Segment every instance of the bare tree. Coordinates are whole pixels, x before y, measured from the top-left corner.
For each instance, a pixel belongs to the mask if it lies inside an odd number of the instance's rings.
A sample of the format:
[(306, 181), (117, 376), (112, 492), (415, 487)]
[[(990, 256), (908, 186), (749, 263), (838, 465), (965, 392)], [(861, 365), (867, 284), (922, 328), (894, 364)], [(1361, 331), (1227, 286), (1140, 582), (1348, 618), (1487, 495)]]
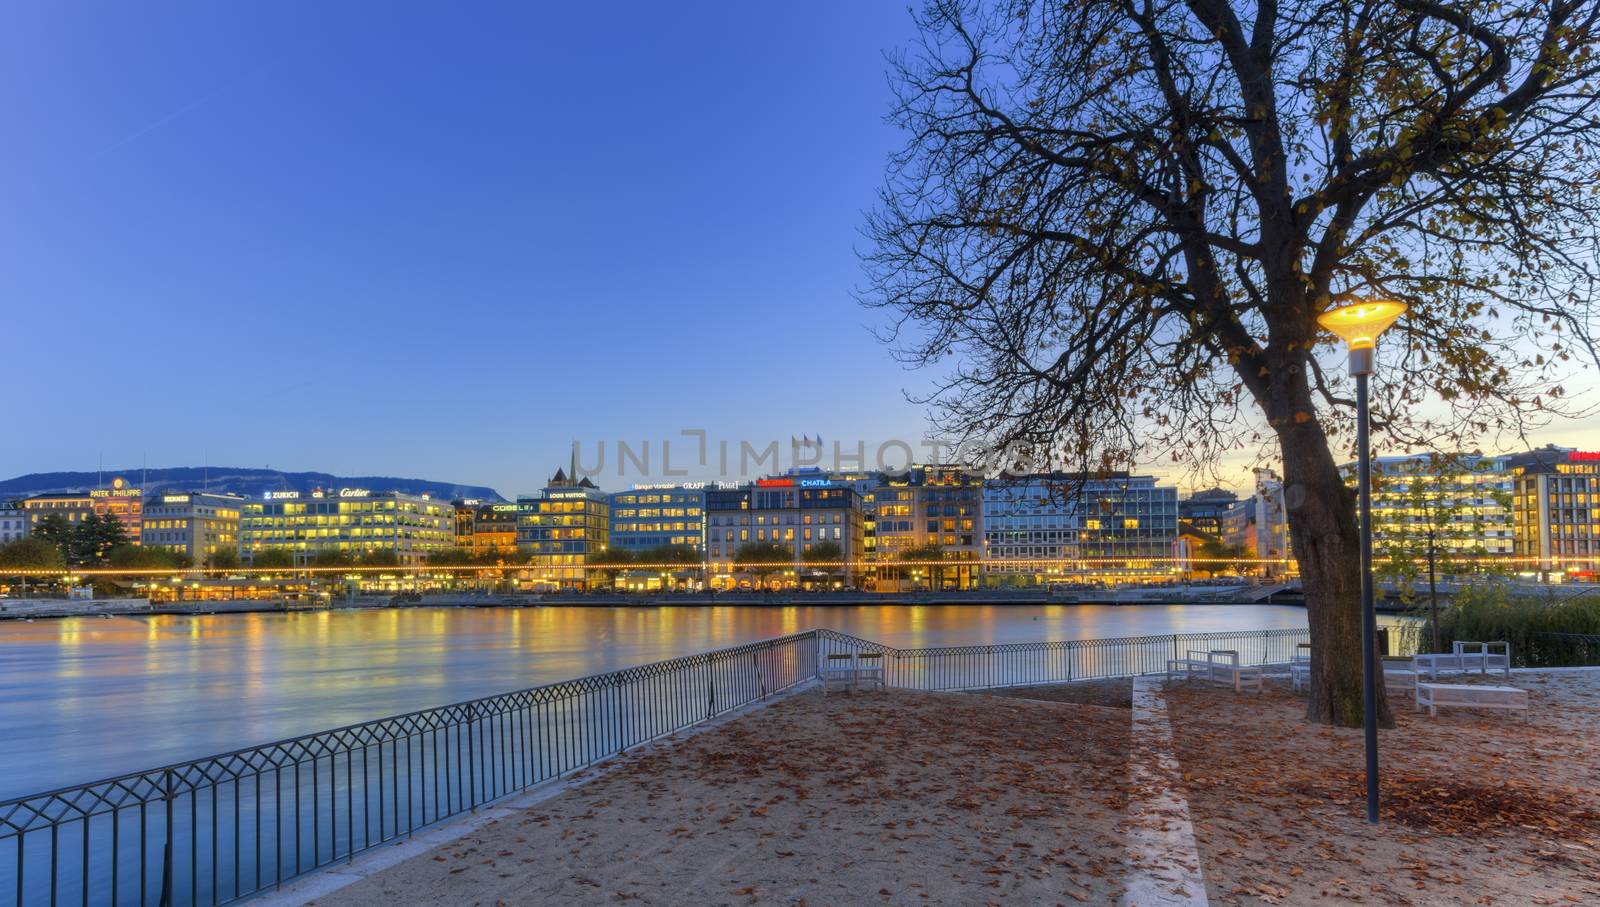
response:
[(1573, 366), (1596, 363), (1589, 322), (1597, 240), (1596, 26), (1600, 0), (1261, 0), (1233, 5), (1226, 0), (932, 0), (919, 15), (921, 46), (893, 61), (897, 100), (891, 119), (910, 134), (869, 223), (867, 302), (896, 312), (893, 341), (901, 356), (937, 370), (934, 404), (945, 429), (993, 446), (1013, 445), (1079, 469), (1121, 468), (1154, 451), (1202, 471), (1229, 449), (1275, 443), (1283, 461), (1292, 544), (1304, 578), (1316, 669), (1308, 715), (1323, 722), (1361, 723), (1358, 522), (1329, 437), (1354, 425), (1349, 383), (1315, 316), (1338, 302), (1364, 297), (1404, 300), (1412, 311), (1385, 339), (1374, 404), (1375, 427), (1389, 446), (1430, 446), (1508, 431), (1568, 411), (1560, 382)]

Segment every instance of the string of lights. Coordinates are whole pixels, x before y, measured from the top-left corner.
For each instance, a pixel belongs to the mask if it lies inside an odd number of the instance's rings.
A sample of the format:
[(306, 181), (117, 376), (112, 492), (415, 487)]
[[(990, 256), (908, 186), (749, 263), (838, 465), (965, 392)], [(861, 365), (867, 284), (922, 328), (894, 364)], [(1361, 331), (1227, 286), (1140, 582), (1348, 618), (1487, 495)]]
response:
[[(837, 560), (794, 563), (790, 561), (592, 564), (566, 565), (561, 569), (578, 569), (596, 572), (706, 572), (722, 574), (759, 570), (836, 570), (859, 571), (910, 568), (946, 568), (978, 567), (987, 570), (1024, 568), (1041, 572), (1082, 570), (1086, 568), (1185, 571), (1227, 568), (1294, 567), (1293, 558), (1208, 557), (1086, 557), (1082, 558), (1002, 558), (974, 560)], [(242, 576), (399, 574), (473, 574), (533, 572), (549, 568), (545, 565), (507, 563), (463, 565), (447, 564), (301, 566), (297, 567), (77, 568), (0, 568), (0, 576), (36, 578)], [(1597, 557), (1483, 555), (1456, 557), (1461, 562), (1510, 568), (1526, 566), (1550, 569), (1593, 568), (1600, 564)]]

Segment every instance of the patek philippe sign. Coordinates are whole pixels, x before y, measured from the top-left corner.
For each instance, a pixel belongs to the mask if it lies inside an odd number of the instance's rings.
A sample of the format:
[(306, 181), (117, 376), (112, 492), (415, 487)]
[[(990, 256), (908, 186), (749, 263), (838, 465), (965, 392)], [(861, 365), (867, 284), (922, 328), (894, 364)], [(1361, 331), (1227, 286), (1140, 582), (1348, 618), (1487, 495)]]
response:
[(142, 496), (142, 489), (127, 487), (125, 478), (118, 477), (112, 480), (112, 487), (108, 489), (94, 489), (89, 492), (90, 498), (133, 497)]

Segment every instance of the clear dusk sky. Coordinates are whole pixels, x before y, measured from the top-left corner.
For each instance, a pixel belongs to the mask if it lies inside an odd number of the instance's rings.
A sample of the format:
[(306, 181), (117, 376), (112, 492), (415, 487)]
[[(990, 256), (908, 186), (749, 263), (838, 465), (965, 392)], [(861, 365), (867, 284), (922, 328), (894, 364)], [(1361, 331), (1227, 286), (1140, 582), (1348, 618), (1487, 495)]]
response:
[(903, 2), (539, 3), (24, 2), (0, 10), (0, 303), (6, 379), (0, 476), (51, 470), (210, 464), (405, 476), (491, 485), (507, 495), (538, 488), (572, 444), (674, 438), (686, 427), (738, 444), (820, 433), (827, 442), (922, 437), (924, 414), (902, 394), (926, 388), (927, 376), (903, 370), (870, 333), (883, 316), (857, 307), (859, 227), (900, 136), (881, 121), (889, 102), (883, 55), (911, 39), (911, 20)]

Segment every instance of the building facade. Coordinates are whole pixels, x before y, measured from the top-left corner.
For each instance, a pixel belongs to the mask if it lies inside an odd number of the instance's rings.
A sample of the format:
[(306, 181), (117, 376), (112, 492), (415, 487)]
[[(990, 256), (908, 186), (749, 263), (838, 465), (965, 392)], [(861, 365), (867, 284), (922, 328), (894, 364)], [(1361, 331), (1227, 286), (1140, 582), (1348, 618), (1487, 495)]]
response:
[(30, 497), (18, 502), (26, 520), (26, 529), (30, 533), (51, 516), (58, 516), (75, 526), (95, 512), (93, 502), (87, 493), (72, 493), (70, 494), (44, 494)]
[(146, 547), (163, 549), (186, 555), (198, 566), (210, 565), (220, 551), (238, 552), (241, 511), (246, 500), (238, 495), (189, 492), (170, 492), (151, 496), (143, 502), (140, 544)]
[[(853, 483), (840, 481), (819, 472), (801, 469), (791, 474), (763, 478), (746, 487), (706, 490), (707, 560), (712, 586), (722, 588), (745, 586), (836, 588), (857, 584), (864, 550), (864, 516), (861, 493)], [(776, 546), (771, 564), (750, 568), (737, 563), (739, 549), (746, 545)], [(819, 559), (817, 550), (834, 552)]]
[(868, 582), (878, 592), (975, 588), (981, 582), (981, 564), (985, 547), (983, 530), (984, 480), (979, 476), (957, 466), (915, 466), (902, 473), (881, 476), (863, 505), (868, 515), (864, 525), (870, 529), (870, 542), (863, 546), (870, 562)]
[(1239, 499), (1237, 493), (1219, 488), (1214, 488), (1196, 492), (1179, 501), (1179, 520), (1188, 523), (1193, 530), (1203, 535), (1220, 537), (1222, 519), (1229, 509), (1236, 505)]
[(610, 497), (610, 547), (636, 554), (665, 546), (686, 546), (704, 554), (706, 544), (705, 489), (700, 487), (649, 485), (614, 493)]
[[(1380, 558), (1386, 549), (1402, 549), (1420, 558), (1430, 542), (1453, 556), (1507, 557), (1515, 551), (1515, 530), (1513, 508), (1514, 479), (1509, 465), (1513, 457), (1430, 453), (1376, 458), (1372, 461), (1373, 548)], [(1352, 463), (1342, 466), (1350, 485), (1356, 482), (1356, 465)]]
[(16, 541), (25, 537), (28, 532), (28, 518), (20, 503), (15, 501), (0, 502), (0, 544)]
[(115, 477), (108, 486), (84, 492), (36, 495), (19, 502), (27, 519), (29, 532), (49, 516), (56, 515), (75, 525), (81, 522), (91, 513), (114, 516), (121, 524), (130, 544), (140, 544), (143, 502), (141, 490), (128, 485), (124, 477)]
[(455, 522), (455, 545), (459, 550), (478, 558), (513, 558), (517, 552), (517, 539), (518, 505), (514, 503), (488, 503), (478, 500), (459, 500), (453, 502)]
[(1178, 536), (1178, 488), (1159, 484), (1155, 477), (1115, 473), (1100, 475), (1050, 473), (1003, 477), (986, 483), (984, 492), (985, 582), (992, 585), (1035, 585), (1070, 579), (1104, 582), (1165, 578), (1174, 575), (1174, 551)]
[(750, 507), (751, 501), (751, 488), (747, 486), (708, 488), (705, 493), (706, 535), (706, 561), (713, 585), (723, 587), (735, 584), (731, 577), (738, 548), (752, 540)]
[(246, 501), (241, 508), (239, 537), (241, 559), (249, 565), (265, 550), (287, 551), (297, 564), (306, 564), (324, 552), (340, 552), (357, 558), (374, 553), (392, 553), (401, 565), (423, 564), (428, 555), (454, 547), (454, 509), (449, 502), (400, 492), (373, 492), (359, 487), (324, 491), (269, 491), (259, 500)]
[(473, 555), (482, 557), (501, 556), (510, 559), (518, 554), (518, 525), (520, 510), (516, 503), (481, 504), (473, 510), (470, 522), (470, 537), (468, 549)]
[(142, 534), (143, 493), (141, 489), (129, 486), (124, 478), (115, 476), (108, 487), (90, 490), (89, 495), (94, 512), (115, 517), (121, 524), (131, 544), (139, 544)]
[(1505, 457), (1505, 467), (1511, 478), (1513, 551), (1516, 567), (1523, 572), (1534, 572), (1547, 579), (1568, 578), (1593, 581), (1600, 572), (1600, 453), (1549, 447)]
[(1281, 479), (1274, 470), (1259, 468), (1255, 470), (1255, 494), (1249, 503), (1252, 510), (1253, 544), (1248, 546), (1258, 563), (1258, 572), (1270, 578), (1279, 578), (1298, 573), (1298, 565), (1294, 561), (1290, 540), (1284, 487)]
[(590, 581), (584, 566), (590, 557), (609, 548), (610, 498), (586, 478), (575, 481), (559, 470), (538, 496), (520, 497), (517, 503), (517, 548), (528, 564), (527, 576), (535, 588), (587, 588)]

